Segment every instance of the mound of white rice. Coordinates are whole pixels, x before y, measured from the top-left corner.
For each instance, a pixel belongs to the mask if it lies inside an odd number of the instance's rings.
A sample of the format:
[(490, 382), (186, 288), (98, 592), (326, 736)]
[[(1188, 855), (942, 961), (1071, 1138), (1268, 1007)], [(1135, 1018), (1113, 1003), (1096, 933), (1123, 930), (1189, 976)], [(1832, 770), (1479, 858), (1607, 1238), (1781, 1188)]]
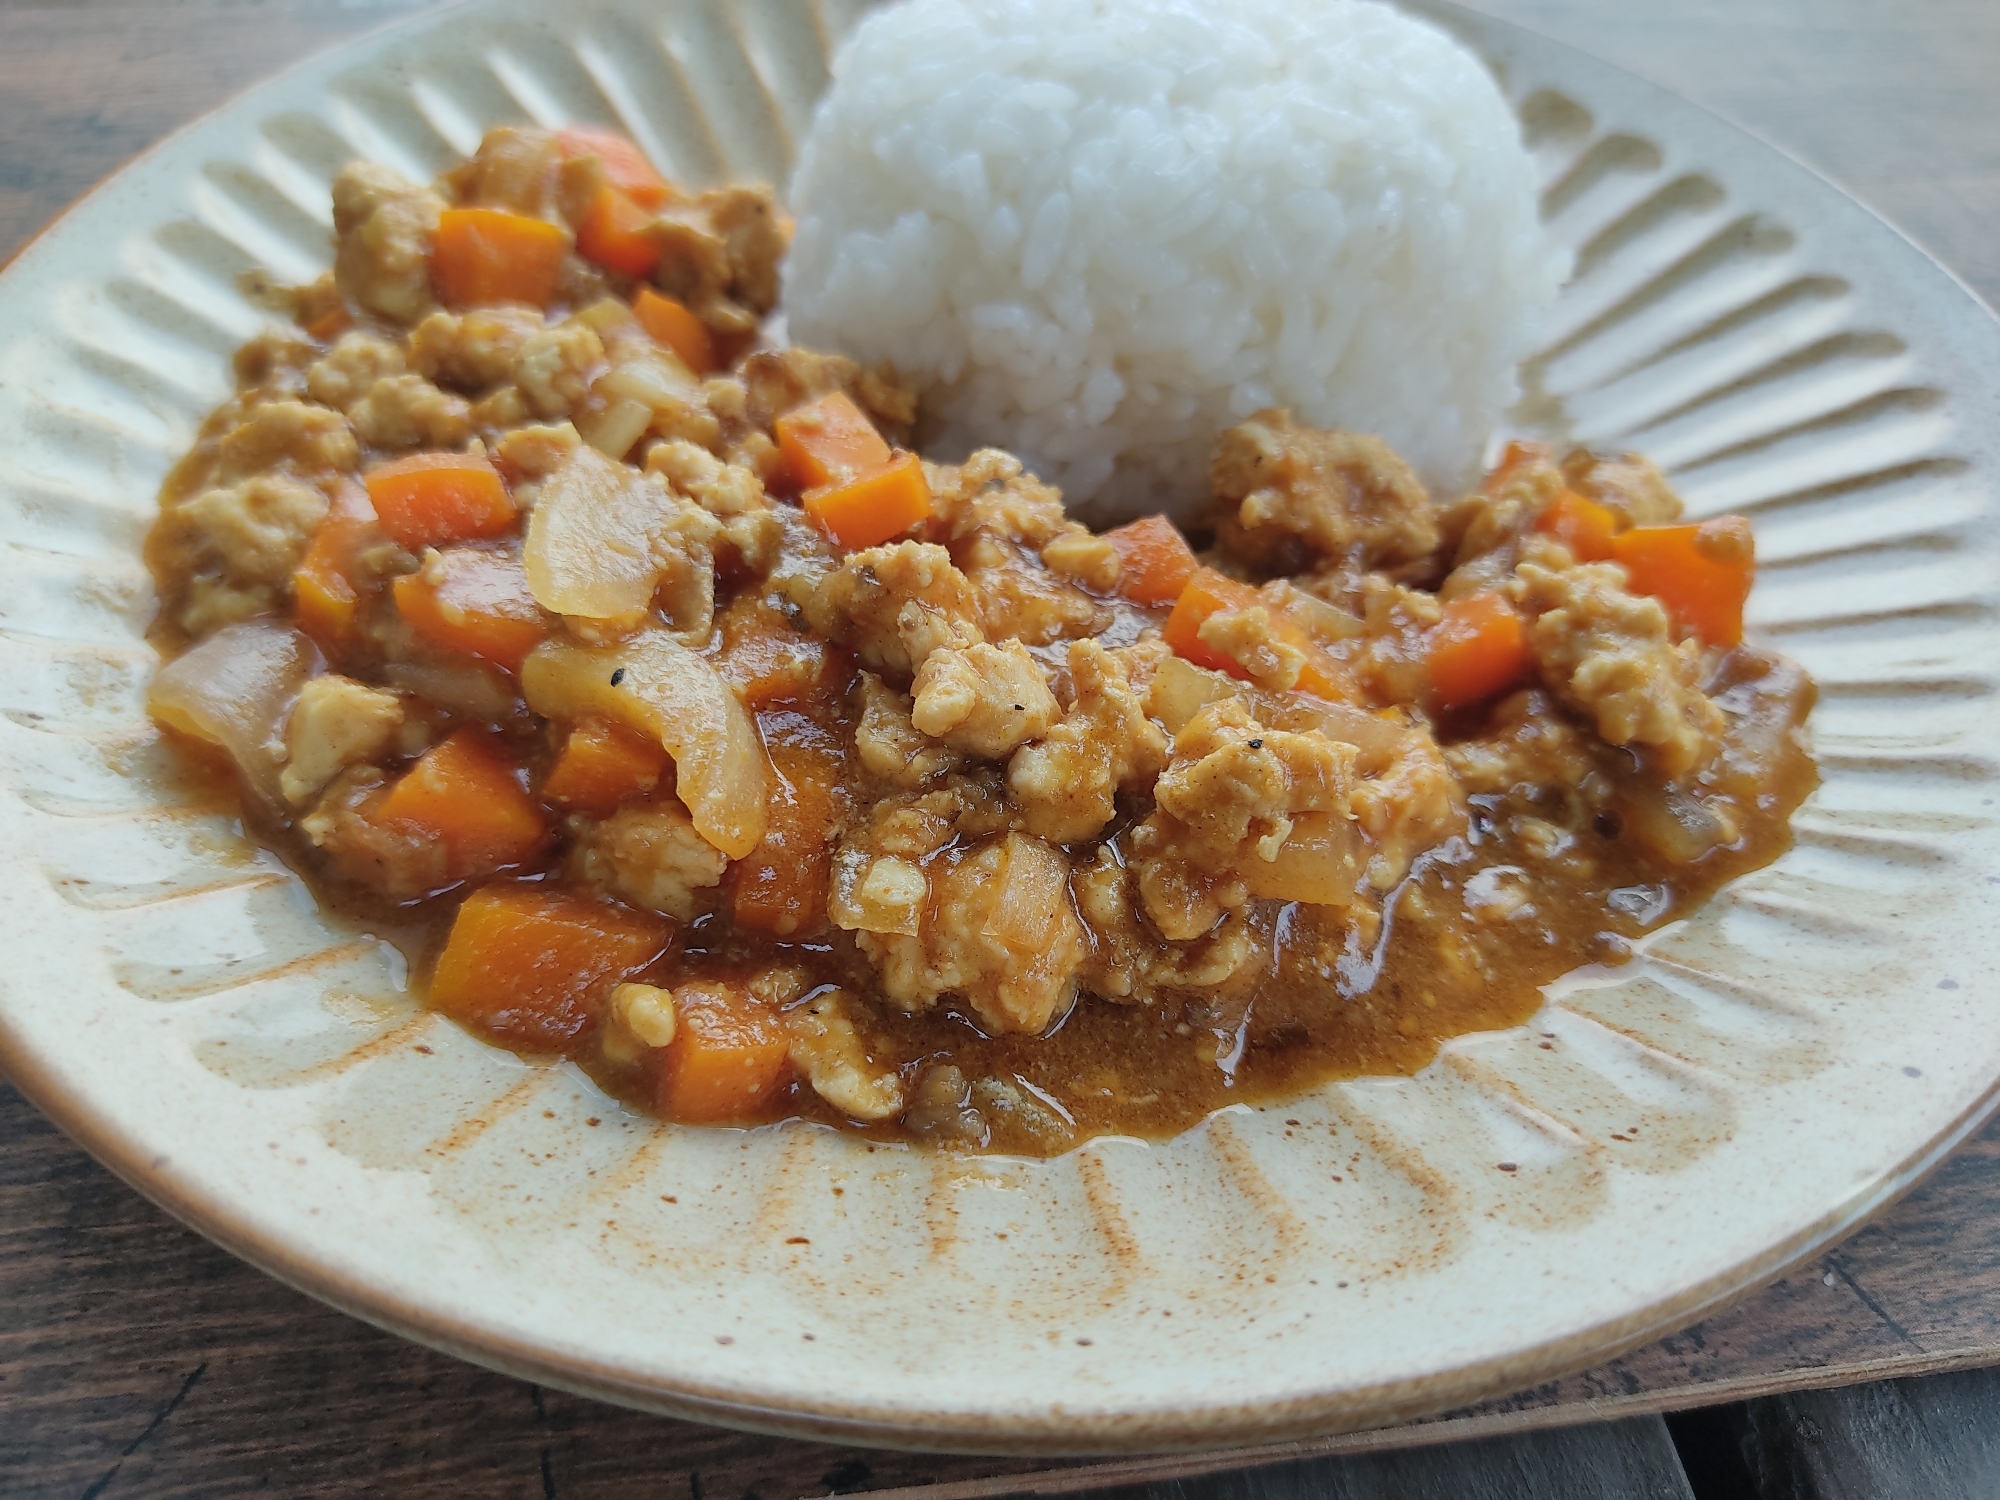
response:
[(789, 330), (796, 343), (893, 363), (924, 392), (932, 456), (954, 458), (979, 445), (1005, 446), (1105, 516), (1181, 506), (1204, 492), (1207, 454), (1215, 432), (1267, 406), (1288, 406), (1305, 422), (1379, 433), (1447, 494), (1471, 473), (1564, 272), (1538, 226), (1534, 177), (1513, 116), (1481, 62), (1434, 28), (1380, 5), (1346, 0), (903, 0), (862, 23), (841, 50), (789, 191), (799, 228), (784, 277)]

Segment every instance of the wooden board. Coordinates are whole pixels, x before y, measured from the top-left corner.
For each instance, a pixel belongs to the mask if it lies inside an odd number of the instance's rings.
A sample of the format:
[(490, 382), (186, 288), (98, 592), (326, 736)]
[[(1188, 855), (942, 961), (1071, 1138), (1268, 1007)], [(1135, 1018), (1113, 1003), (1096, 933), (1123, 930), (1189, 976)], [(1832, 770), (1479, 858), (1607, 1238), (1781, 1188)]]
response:
[[(1810, 1268), (1694, 1328), (1596, 1370), (1424, 1424), (1314, 1443), (1193, 1459), (1056, 1464), (889, 1453), (777, 1441), (626, 1412), (484, 1372), (378, 1332), (288, 1291), (182, 1229), (106, 1174), (9, 1090), (0, 1092), (0, 1487), (12, 1494), (226, 1493), (367, 1488), (405, 1495), (658, 1493), (695, 1499), (917, 1489), (928, 1496), (1061, 1492), (1268, 1463), (1274, 1493), (1330, 1492), (1329, 1469), (1296, 1467), (1310, 1453), (1382, 1454), (1448, 1438), (1494, 1437), (1713, 1402), (2000, 1362), (2000, 1127), (1987, 1133), (1883, 1220)], [(1881, 207), (1993, 300), (2000, 296), (2000, 92), (2000, 9), (1987, 0), (1923, 0), (1890, 8), (1871, 0), (1485, 0), (1484, 7), (1620, 61), (1760, 129)], [(166, 131), (283, 63), (401, 12), (320, 4), (138, 3), (36, 5), (0, 0), (0, 258), (93, 182)], [(1563, 1472), (1654, 1474), (1663, 1432), (1654, 1420), (1506, 1450)], [(1397, 1460), (1340, 1493), (1458, 1493), (1439, 1469)], [(1752, 1408), (1808, 1421), (1822, 1407), (1792, 1395), (1796, 1405)], [(1484, 1447), (1463, 1450), (1458, 1473), (1486, 1462)]]

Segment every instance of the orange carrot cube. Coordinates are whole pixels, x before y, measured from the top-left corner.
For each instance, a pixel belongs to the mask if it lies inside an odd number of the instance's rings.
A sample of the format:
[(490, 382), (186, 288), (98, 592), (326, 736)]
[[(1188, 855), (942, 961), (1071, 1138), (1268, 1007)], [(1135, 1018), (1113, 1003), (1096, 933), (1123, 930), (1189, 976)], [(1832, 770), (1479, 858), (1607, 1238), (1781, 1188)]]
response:
[(452, 307), (471, 307), (511, 301), (547, 306), (554, 298), (570, 243), (569, 234), (557, 225), (538, 218), (490, 208), (460, 207), (446, 209), (440, 218), (432, 258), (432, 279), (442, 301)]
[(601, 1017), (609, 989), (654, 965), (670, 948), (674, 930), (672, 921), (560, 890), (504, 885), (476, 891), (461, 905), (431, 981), (429, 996), (434, 1007), (511, 1045), (558, 1052), (594, 1027)]
[(384, 530), (401, 545), (414, 551), (450, 542), (500, 536), (515, 528), (519, 515), (496, 468), (481, 454), (421, 453), (380, 465), (364, 476), (367, 491)]

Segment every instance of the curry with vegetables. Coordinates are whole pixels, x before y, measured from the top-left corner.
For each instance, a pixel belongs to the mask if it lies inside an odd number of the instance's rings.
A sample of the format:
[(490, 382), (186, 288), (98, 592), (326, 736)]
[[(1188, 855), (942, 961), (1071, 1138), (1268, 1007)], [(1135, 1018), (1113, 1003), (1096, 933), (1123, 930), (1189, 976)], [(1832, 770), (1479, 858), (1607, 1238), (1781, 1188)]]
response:
[(336, 267), (237, 355), (238, 388), (167, 483), (148, 551), (162, 598), (152, 713), (170, 733), (233, 772), (247, 824), (343, 912), (429, 932), (417, 961), (432, 1005), (505, 1047), (576, 1059), (614, 1093), (674, 1121), (748, 1124), (797, 1116), (951, 1147), (1049, 1154), (1100, 1132), (1170, 1134), (1225, 1102), (1281, 1099), (1334, 1076), (1415, 1070), (1452, 1034), (1524, 1020), (1546, 982), (1582, 964), (1622, 962), (1635, 940), (1786, 847), (1788, 817), (1815, 780), (1802, 729), (1813, 687), (1795, 665), (1741, 640), (1754, 548), (1741, 518), (1694, 521), (1643, 459), (1515, 444), (1472, 494), (1439, 501), (1383, 443), (1261, 412), (1218, 437), (1209, 473), (1213, 510), (1187, 531), (1158, 515), (1093, 532), (1005, 451), (934, 464), (911, 449), (918, 404), (892, 371), (762, 342), (788, 230), (763, 190), (677, 191), (619, 137), (522, 129), (494, 131), (473, 158), (428, 187), (360, 163), (335, 181)]

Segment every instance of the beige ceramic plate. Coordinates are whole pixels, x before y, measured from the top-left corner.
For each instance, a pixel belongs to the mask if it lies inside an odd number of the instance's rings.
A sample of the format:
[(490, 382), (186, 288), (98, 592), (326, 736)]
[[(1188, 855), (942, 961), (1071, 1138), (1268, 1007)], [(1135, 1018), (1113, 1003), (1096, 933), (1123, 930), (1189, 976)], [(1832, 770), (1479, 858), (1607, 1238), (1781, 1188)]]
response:
[(806, 1128), (676, 1131), (624, 1113), (572, 1068), (530, 1066), (414, 1009), (392, 947), (326, 926), (297, 882), (181, 797), (141, 708), (150, 592), (137, 553), (161, 475), (228, 384), (228, 353), (263, 320), (236, 288), (249, 267), (302, 281), (328, 263), (328, 178), (357, 154), (424, 178), (501, 120), (619, 122), (680, 178), (783, 177), (847, 11), (811, 0), (481, 0), (333, 50), (175, 138), (95, 193), (0, 276), (0, 923), (0, 1056), (33, 1098), (141, 1190), (264, 1268), (382, 1325), (519, 1374), (679, 1414), (855, 1440), (1050, 1452), (1224, 1444), (1384, 1421), (1544, 1378), (1689, 1319), (1850, 1227), (1906, 1185), (1983, 1115), (2000, 1072), (1994, 991), (1996, 577), (2000, 327), (1960, 286), (1861, 208), (1741, 133), (1604, 66), (1497, 23), (1441, 12), (1503, 75), (1544, 167), (1548, 221), (1579, 258), (1554, 342), (1534, 368), (1534, 417), (1580, 438), (1642, 445), (1669, 465), (1697, 511), (1752, 513), (1764, 562), (1754, 623), (1820, 679), (1823, 788), (1797, 817), (1798, 846), (1612, 976), (1567, 982), (1528, 1028), (1462, 1039), (1418, 1078), (1337, 1085), (1282, 1110), (1229, 1110), (1170, 1145), (1106, 1139), (1053, 1162), (941, 1159)]

